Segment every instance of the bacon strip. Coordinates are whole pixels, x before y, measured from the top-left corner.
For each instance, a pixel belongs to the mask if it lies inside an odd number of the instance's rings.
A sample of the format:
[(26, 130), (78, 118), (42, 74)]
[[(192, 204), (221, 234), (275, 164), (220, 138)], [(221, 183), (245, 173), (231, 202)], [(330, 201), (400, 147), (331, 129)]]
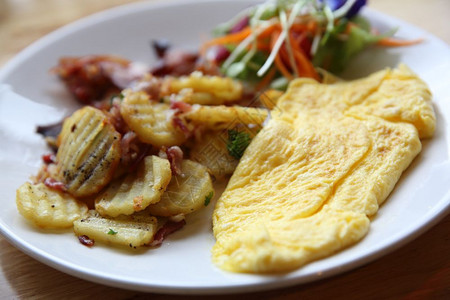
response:
[(95, 242), (94, 240), (89, 238), (88, 236), (84, 235), (80, 236), (78, 236), (78, 241), (79, 239), (80, 243), (88, 247), (90, 247), (94, 246)]
[(138, 156), (130, 166), (129, 168), (129, 172), (133, 172), (138, 166), (141, 161), (145, 158), (150, 151), (151, 147), (151, 145), (147, 144), (143, 144), (138, 153)]
[(65, 84), (69, 91), (75, 96), (77, 100), (84, 104), (90, 104), (94, 101), (101, 100), (104, 96), (113, 91), (119, 91), (129, 86), (134, 82), (144, 77), (150, 71), (145, 67), (141, 66), (121, 57), (110, 55), (90, 55), (78, 57), (65, 57), (61, 58), (58, 65), (51, 70), (58, 75)]
[(191, 105), (187, 103), (182, 101), (178, 101), (171, 99), (170, 102), (170, 109), (176, 110), (175, 111), (175, 115), (181, 114), (182, 113), (186, 113), (192, 110), (192, 106)]
[(56, 180), (53, 178), (49, 177), (44, 180), (44, 184), (48, 187), (52, 189), (64, 192), (68, 191), (64, 183)]
[(175, 112), (173, 117), (172, 120), (174, 127), (178, 127), (184, 134), (186, 138), (190, 137), (192, 133), (183, 121), (179, 116), (181, 114), (186, 113), (192, 110), (192, 106), (189, 104), (185, 102), (181, 101), (177, 101), (171, 98), (170, 103), (170, 109), (174, 110)]
[(48, 164), (55, 163), (56, 158), (55, 154), (51, 153), (50, 154), (46, 154), (42, 156), (42, 159), (45, 164)]
[(177, 231), (183, 227), (186, 223), (187, 222), (183, 219), (182, 221), (177, 222), (169, 221), (164, 224), (156, 233), (152, 242), (149, 246), (153, 247), (160, 246), (165, 238), (169, 235), (176, 231)]
[(192, 133), (186, 125), (181, 118), (176, 115), (174, 115), (172, 119), (172, 120), (174, 127), (177, 127), (182, 131), (186, 138), (190, 137)]
[(177, 146), (173, 146), (166, 149), (166, 154), (168, 159), (170, 163), (171, 169), (173, 175), (180, 175), (182, 174), (181, 165), (183, 158), (183, 152), (180, 147)]

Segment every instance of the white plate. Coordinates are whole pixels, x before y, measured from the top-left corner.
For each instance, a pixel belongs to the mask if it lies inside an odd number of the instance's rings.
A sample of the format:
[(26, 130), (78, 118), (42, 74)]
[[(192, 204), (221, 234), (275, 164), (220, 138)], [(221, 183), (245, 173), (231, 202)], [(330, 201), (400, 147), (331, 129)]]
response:
[(217, 23), (227, 20), (242, 8), (248, 5), (250, 1), (228, 1), (164, 2), (155, 3), (140, 3), (121, 7), (97, 14), (67, 26), (45, 37), (22, 52), (0, 71), (0, 82), (10, 85), (14, 91), (36, 102), (30, 102), (25, 99), (12, 99), (7, 88), (0, 92), (0, 137), (2, 141), (0, 152), (0, 196), (2, 207), (0, 211), (0, 232), (13, 244), (34, 258), (57, 269), (81, 278), (113, 286), (144, 291), (185, 294), (192, 293), (228, 293), (269, 289), (308, 282), (336, 274), (354, 268), (377, 258), (415, 238), (433, 225), (448, 212), (450, 197), (447, 186), (450, 181), (450, 167), (448, 159), (450, 108), (446, 98), (449, 93), (450, 50), (446, 44), (421, 29), (368, 9), (363, 12), (377, 28), (384, 29), (400, 26), (398, 36), (409, 38), (425, 37), (427, 41), (414, 47), (369, 51), (359, 56), (349, 68), (347, 75), (355, 77), (404, 61), (429, 84), (433, 93), (438, 123), (435, 138), (424, 142), (424, 150), (404, 175), (387, 201), (373, 221), (370, 232), (360, 243), (333, 256), (312, 263), (294, 272), (278, 276), (266, 276), (226, 273), (216, 268), (210, 261), (210, 250), (214, 242), (211, 230), (210, 216), (212, 207), (189, 218), (187, 226), (169, 238), (159, 249), (133, 254), (99, 246), (91, 249), (80, 245), (72, 233), (43, 233), (29, 226), (15, 210), (15, 189), (35, 173), (40, 163), (40, 155), (48, 152), (42, 139), (33, 133), (35, 125), (57, 120), (76, 106), (59, 81), (48, 72), (61, 56), (105, 53), (121, 55), (132, 60), (149, 63), (153, 57), (149, 44), (152, 39), (167, 38), (177, 45), (195, 49)]

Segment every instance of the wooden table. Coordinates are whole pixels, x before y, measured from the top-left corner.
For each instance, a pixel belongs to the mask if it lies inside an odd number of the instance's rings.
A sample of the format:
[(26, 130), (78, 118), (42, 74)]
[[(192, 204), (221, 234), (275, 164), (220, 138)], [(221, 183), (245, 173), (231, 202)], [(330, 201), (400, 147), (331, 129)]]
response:
[[(267, 292), (231, 296), (237, 299), (405, 299), (450, 299), (450, 214), (427, 232), (409, 244), (369, 264), (352, 271), (327, 279), (309, 284)], [(141, 293), (113, 288), (93, 283), (67, 275), (51, 268), (29, 257), (9, 244), (4, 238), (0, 236), (0, 299), (59, 299), (63, 298), (120, 299), (178, 299), (184, 297)], [(0, 0), (0, 66), (33, 41), (61, 26), (82, 17), (107, 8), (136, 1), (130, 0), (38, 0)], [(450, 30), (448, 18), (450, 11), (450, 0), (371, 0), (369, 6), (422, 27), (450, 44)], [(189, 296), (184, 298), (199, 299), (207, 299), (212, 297)], [(230, 296), (216, 296), (215, 299), (226, 299)]]

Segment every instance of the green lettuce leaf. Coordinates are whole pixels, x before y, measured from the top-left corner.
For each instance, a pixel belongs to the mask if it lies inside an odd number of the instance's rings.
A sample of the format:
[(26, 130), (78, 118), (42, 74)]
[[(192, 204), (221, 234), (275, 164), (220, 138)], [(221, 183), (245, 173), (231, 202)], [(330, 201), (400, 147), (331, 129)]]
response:
[(368, 22), (360, 16), (351, 20), (358, 26), (352, 26), (348, 35), (344, 36), (344, 32), (347, 26), (348, 21), (344, 19), (339, 22), (334, 28), (333, 30), (325, 34), (313, 59), (313, 64), (326, 70), (333, 73), (340, 73), (354, 56), (369, 46), (377, 42), (384, 37), (393, 35), (395, 30), (386, 33), (382, 35), (375, 35), (370, 32), (370, 26)]

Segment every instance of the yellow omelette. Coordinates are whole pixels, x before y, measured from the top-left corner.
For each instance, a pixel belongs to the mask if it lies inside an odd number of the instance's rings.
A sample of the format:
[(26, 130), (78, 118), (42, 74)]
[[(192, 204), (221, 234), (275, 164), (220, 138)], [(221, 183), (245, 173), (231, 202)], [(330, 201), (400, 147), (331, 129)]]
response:
[(218, 201), (213, 216), (213, 228), (216, 241), (212, 251), (212, 259), (217, 266), (225, 270), (236, 272), (262, 273), (291, 271), (309, 262), (332, 254), (360, 240), (367, 234), (370, 224), (370, 217), (376, 213), (380, 204), (386, 199), (401, 175), (421, 149), (420, 138), (432, 137), (435, 127), (435, 116), (431, 101), (431, 94), (425, 83), (405, 66), (401, 65), (397, 70), (386, 69), (363, 79), (326, 85), (309, 79), (295, 79), (278, 102), (271, 120), (256, 136), (245, 152), (226, 189)]

